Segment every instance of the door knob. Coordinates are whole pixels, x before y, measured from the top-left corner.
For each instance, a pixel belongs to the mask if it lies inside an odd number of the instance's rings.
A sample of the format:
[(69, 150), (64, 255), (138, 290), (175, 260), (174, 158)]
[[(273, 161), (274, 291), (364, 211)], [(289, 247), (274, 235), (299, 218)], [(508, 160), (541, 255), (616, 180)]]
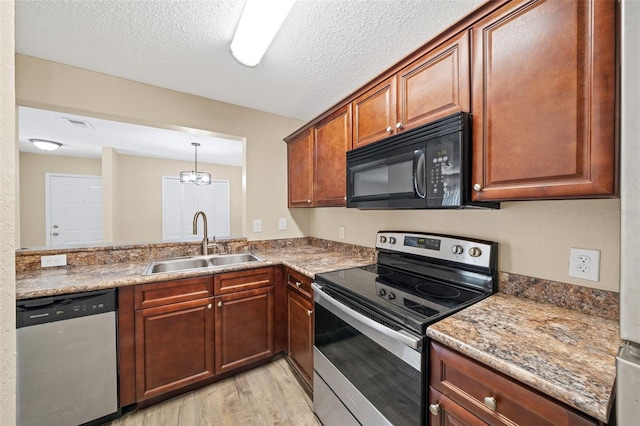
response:
[(53, 232), (52, 234), (53, 236), (57, 236), (60, 234), (57, 232)]

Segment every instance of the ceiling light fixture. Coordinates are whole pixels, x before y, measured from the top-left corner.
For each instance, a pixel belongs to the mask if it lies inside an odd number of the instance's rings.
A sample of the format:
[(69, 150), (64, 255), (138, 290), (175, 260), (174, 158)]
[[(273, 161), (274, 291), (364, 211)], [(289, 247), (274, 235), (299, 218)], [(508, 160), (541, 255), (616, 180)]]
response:
[(245, 5), (230, 48), (231, 54), (237, 61), (246, 66), (251, 67), (255, 67), (260, 61), (292, 7), (295, 0), (274, 0), (270, 1), (262, 0), (247, 0)]
[(180, 173), (180, 183), (193, 183), (197, 185), (205, 184), (211, 184), (211, 174), (206, 172), (198, 172), (197, 167), (197, 150), (200, 143), (194, 142), (190, 144), (195, 147), (195, 170), (191, 171), (184, 171)]
[(53, 151), (61, 147), (62, 143), (57, 142), (48, 140), (40, 139), (29, 139), (35, 146), (41, 150), (48, 151)]

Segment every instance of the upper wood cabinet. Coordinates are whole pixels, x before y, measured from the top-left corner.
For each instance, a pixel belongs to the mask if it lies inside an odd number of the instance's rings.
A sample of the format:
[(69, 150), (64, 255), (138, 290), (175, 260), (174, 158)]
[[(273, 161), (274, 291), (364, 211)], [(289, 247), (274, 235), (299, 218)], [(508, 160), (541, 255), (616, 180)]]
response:
[(346, 206), (346, 152), (351, 149), (352, 138), (351, 105), (345, 105), (314, 126), (315, 145), (314, 166), (314, 206)]
[(470, 92), (469, 37), (468, 31), (464, 31), (414, 61), (389, 78), (381, 82), (358, 97), (353, 101), (354, 115), (354, 124), (353, 149), (365, 145), (402, 131), (410, 129), (457, 112), (470, 110)]
[(352, 122), (351, 103), (337, 109), (312, 127), (290, 139), (285, 139), (288, 145), (288, 177), (289, 207), (346, 206), (346, 152), (352, 148)]
[(615, 14), (616, 2), (591, 0), (586, 1), (514, 0), (485, 17), (473, 26), (473, 85), (472, 89), (473, 135), (472, 183), (474, 190), (472, 197), (475, 201), (596, 197), (616, 195), (615, 95), (616, 91), (615, 62)]
[(384, 138), (393, 134), (397, 122), (396, 117), (396, 76), (394, 75), (363, 94), (353, 101), (354, 124), (353, 133), (353, 149), (357, 148)]
[(288, 201), (289, 207), (311, 207), (313, 195), (313, 129), (309, 129), (287, 142), (288, 162)]

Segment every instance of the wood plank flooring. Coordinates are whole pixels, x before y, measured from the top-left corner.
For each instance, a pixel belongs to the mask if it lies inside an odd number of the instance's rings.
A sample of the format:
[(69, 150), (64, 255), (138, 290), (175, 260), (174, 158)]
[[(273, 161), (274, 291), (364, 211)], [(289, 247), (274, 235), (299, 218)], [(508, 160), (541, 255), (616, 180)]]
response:
[(129, 413), (108, 424), (112, 426), (237, 426), (268, 426), (273, 425), (322, 426), (312, 410), (312, 401), (297, 380), (287, 361), (282, 358), (269, 364), (235, 376), (222, 381), (141, 410)]

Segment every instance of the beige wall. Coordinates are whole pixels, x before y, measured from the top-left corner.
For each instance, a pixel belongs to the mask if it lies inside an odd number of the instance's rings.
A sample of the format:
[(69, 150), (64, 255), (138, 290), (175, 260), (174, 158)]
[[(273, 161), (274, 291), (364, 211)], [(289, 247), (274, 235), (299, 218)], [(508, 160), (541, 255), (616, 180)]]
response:
[(1, 0), (0, 5), (0, 424), (8, 426), (15, 424), (16, 418), (16, 379), (15, 304), (15, 259), (16, 217), (16, 189), (17, 185), (16, 166), (17, 151), (14, 77), (14, 0)]
[[(162, 219), (161, 190), (162, 176), (177, 176), (181, 170), (190, 170), (192, 163), (181, 161), (119, 154), (112, 152), (101, 160), (41, 154), (20, 153), (20, 164), (21, 247), (38, 247), (45, 246), (46, 240), (45, 217), (45, 173), (62, 173), (88, 175), (102, 175), (106, 206), (102, 209), (105, 217), (105, 240), (120, 243), (162, 241)], [(201, 163), (199, 168), (203, 171), (208, 171), (217, 179), (230, 180), (231, 204), (231, 235), (242, 235), (242, 168)]]
[[(55, 110), (107, 119), (168, 128), (185, 128), (200, 129), (246, 139), (245, 216), (243, 222), (245, 236), (251, 240), (302, 236), (308, 233), (308, 213), (291, 214), (287, 208), (286, 175), (286, 146), (282, 139), (304, 123), (297, 120), (118, 78), (17, 54), (16, 59), (16, 100), (18, 105)], [(254, 219), (263, 219), (263, 233), (253, 233), (251, 224)], [(278, 218), (287, 218), (288, 230), (278, 231)]]
[(20, 246), (24, 248), (29, 247), (42, 247), (46, 244), (45, 181), (45, 173), (63, 173), (101, 176), (101, 160), (42, 154), (20, 153), (20, 213), (21, 217), (20, 228)]
[[(119, 173), (120, 183), (118, 188), (119, 220), (118, 242), (162, 241), (162, 176), (178, 176), (180, 171), (193, 169), (193, 163), (173, 160), (164, 160), (155, 158), (119, 155)], [(242, 235), (242, 167), (227, 166), (198, 163), (198, 170), (211, 173), (214, 180), (230, 180), (231, 210), (231, 235), (238, 236)]]
[[(620, 199), (608, 200), (531, 201), (502, 203), (500, 210), (470, 210), (454, 211), (446, 210), (424, 211), (360, 211), (355, 209), (337, 208), (313, 209), (311, 220), (311, 236), (339, 241), (338, 226), (346, 226), (346, 242), (373, 247), (376, 230), (411, 230), (459, 235), (497, 241), (499, 245), (498, 267), (501, 271), (619, 292)], [(600, 281), (596, 282), (568, 277), (570, 247), (601, 250), (601, 264)]]

